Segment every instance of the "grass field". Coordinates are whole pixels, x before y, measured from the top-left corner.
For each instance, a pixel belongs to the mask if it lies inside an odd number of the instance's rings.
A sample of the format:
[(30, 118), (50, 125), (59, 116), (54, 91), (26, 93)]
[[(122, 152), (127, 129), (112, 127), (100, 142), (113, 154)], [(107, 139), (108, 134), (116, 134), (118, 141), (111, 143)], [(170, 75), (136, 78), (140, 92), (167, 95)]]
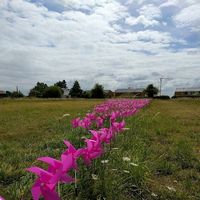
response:
[[(200, 100), (177, 100), (163, 101), (155, 100), (135, 116), (131, 117), (127, 119), (127, 126), (131, 129), (118, 136), (112, 145), (112, 149), (105, 154), (101, 159), (97, 159), (89, 169), (82, 167), (78, 173), (79, 182), (78, 183), (79, 194), (78, 199), (104, 199), (102, 198), (117, 200), (123, 199), (127, 200), (134, 199), (147, 199), (196, 200), (200, 199)], [(95, 105), (102, 101), (96, 100), (69, 100), (65, 101), (41, 100), (0, 100), (0, 195), (4, 196), (8, 200), (19, 199), (27, 200), (31, 199), (30, 188), (35, 177), (24, 170), (27, 167), (34, 165), (41, 165), (35, 159), (40, 156), (52, 156), (58, 158), (65, 148), (63, 144), (63, 139), (67, 139), (77, 146), (81, 146), (80, 137), (89, 134), (81, 130), (72, 130), (69, 124), (70, 119), (80, 115), (83, 115)], [(73, 185), (61, 185), (62, 199), (74, 199)], [(71, 117), (61, 118), (64, 113), (70, 113)], [(102, 158), (110, 161), (106, 164), (101, 164)], [(131, 161), (124, 161), (122, 157), (128, 157)]]

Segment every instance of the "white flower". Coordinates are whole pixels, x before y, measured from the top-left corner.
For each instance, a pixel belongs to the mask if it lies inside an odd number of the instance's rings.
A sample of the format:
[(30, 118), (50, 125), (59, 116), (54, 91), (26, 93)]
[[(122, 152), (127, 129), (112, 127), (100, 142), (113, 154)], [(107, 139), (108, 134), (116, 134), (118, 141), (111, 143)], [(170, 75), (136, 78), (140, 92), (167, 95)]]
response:
[(128, 161), (128, 163), (131, 159), (128, 157), (123, 157), (123, 161)]
[(129, 174), (131, 172), (127, 170), (123, 170), (124, 173), (128, 173)]
[(82, 136), (81, 139), (84, 140), (88, 138), (86, 136)]
[(138, 165), (138, 164), (131, 162), (130, 165), (137, 167)]
[(151, 196), (155, 197), (159, 196), (158, 195), (152, 192), (151, 195)]
[(168, 189), (169, 190), (175, 192), (176, 192), (176, 189), (174, 187), (166, 186)]
[(99, 177), (95, 174), (92, 174), (92, 178), (93, 180), (97, 180), (98, 178)]
[(106, 164), (110, 161), (108, 160), (101, 160), (102, 165), (103, 164)]
[(130, 128), (123, 128), (123, 130), (130, 130)]
[(114, 150), (118, 150), (120, 148), (111, 148)]
[(65, 115), (64, 113), (62, 117), (70, 116), (70, 114), (66, 113)]

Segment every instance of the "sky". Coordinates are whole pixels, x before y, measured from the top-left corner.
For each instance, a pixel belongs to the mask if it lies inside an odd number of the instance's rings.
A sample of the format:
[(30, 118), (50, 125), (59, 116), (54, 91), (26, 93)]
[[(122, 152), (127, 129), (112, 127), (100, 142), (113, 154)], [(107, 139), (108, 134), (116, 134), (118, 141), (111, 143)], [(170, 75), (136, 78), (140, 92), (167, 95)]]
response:
[(200, 87), (200, 0), (0, 0), (0, 89), (14, 91), (17, 85), (20, 90), (26, 94), (38, 82), (44, 82), (51, 85), (60, 80), (65, 79), (69, 87), (73, 86), (73, 81), (78, 80), (83, 89), (91, 89), (95, 83), (99, 83), (103, 85), (105, 89), (132, 88), (144, 87), (148, 84), (152, 83), (158, 87), (160, 77), (169, 78), (163, 80), (162, 89), (164, 94), (173, 95), (175, 88), (185, 87)]

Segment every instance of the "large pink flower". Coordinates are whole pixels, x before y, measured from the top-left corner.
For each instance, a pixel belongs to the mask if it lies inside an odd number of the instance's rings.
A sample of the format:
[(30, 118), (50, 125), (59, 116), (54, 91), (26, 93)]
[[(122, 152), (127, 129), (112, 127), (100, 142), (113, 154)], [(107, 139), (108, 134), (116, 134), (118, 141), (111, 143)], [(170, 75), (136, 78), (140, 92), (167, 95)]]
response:
[(56, 179), (57, 179), (56, 175), (53, 174), (49, 172), (38, 167), (31, 167), (26, 170), (37, 175), (38, 177), (38, 179), (37, 179), (32, 187), (31, 192), (32, 192), (33, 200), (39, 200), (41, 195), (42, 196), (43, 196), (45, 200), (60, 200), (59, 196), (58, 195), (55, 191), (56, 183), (57, 185)]

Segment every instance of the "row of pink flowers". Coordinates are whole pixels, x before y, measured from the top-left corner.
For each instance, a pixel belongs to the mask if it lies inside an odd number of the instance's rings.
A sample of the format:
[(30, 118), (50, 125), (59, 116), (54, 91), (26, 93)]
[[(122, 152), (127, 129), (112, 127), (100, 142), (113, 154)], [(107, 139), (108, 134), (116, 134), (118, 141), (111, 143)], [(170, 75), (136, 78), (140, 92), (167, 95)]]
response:
[(150, 100), (144, 99), (142, 100), (110, 100), (98, 105), (94, 108), (93, 112), (87, 113), (85, 117), (81, 118), (77, 118), (72, 120), (72, 127), (76, 128), (80, 127), (86, 129), (91, 135), (90, 139), (85, 139), (85, 146), (82, 148), (76, 149), (70, 142), (65, 140), (64, 143), (67, 147), (66, 151), (61, 154), (60, 160), (55, 159), (50, 157), (42, 157), (38, 158), (38, 160), (47, 164), (49, 168), (45, 169), (45, 170), (39, 167), (31, 167), (26, 170), (38, 176), (31, 190), (32, 194), (34, 200), (39, 200), (41, 196), (46, 200), (60, 200), (59, 194), (55, 191), (59, 183), (69, 183), (76, 182), (75, 178), (71, 177), (68, 173), (72, 170), (78, 170), (77, 160), (82, 158), (86, 166), (90, 165), (93, 160), (100, 157), (105, 152), (103, 143), (109, 144), (114, 137), (119, 133), (125, 130), (125, 123), (124, 118), (128, 117), (135, 114), (139, 109), (145, 106), (149, 103)]

